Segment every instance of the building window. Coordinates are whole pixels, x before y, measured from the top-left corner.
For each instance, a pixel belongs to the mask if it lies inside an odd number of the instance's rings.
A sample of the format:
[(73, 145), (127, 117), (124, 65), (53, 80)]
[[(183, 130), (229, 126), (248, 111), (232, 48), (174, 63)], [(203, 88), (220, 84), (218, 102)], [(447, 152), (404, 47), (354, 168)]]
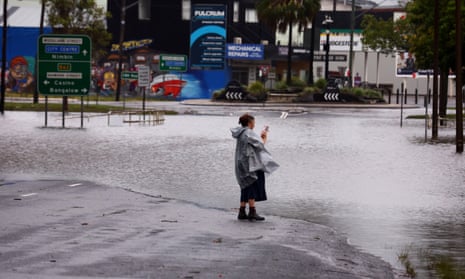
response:
[(248, 23), (258, 23), (258, 19), (256, 10), (254, 9), (246, 9), (245, 12), (245, 22)]
[(233, 7), (233, 22), (239, 22), (239, 2), (237, 1), (235, 1)]
[(189, 0), (182, 0), (182, 20), (190, 20), (191, 18), (191, 1)]
[(319, 66), (318, 66), (316, 70), (317, 70), (317, 74), (315, 75), (319, 78), (322, 78), (323, 76), (323, 67)]

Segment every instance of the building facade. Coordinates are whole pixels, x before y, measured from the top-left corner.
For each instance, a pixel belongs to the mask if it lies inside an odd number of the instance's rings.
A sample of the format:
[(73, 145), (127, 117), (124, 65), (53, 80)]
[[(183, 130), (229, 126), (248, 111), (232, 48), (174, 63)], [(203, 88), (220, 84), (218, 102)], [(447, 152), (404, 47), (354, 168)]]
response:
[[(288, 47), (287, 34), (273, 33), (270, 29), (259, 22), (255, 8), (256, 0), (228, 0), (224, 1), (204, 0), (169, 0), (149, 1), (150, 19), (139, 19), (139, 11), (135, 0), (126, 0), (125, 25), (121, 24), (122, 15), (121, 0), (109, 0), (107, 6), (112, 16), (108, 21), (108, 29), (113, 35), (113, 43), (117, 46), (121, 37), (120, 27), (124, 26), (124, 42), (131, 42), (151, 39), (151, 44), (145, 46), (150, 50), (145, 58), (139, 57), (139, 61), (150, 64), (155, 75), (164, 74), (159, 72), (159, 54), (165, 53), (185, 55), (192, 60), (190, 45), (193, 7), (200, 4), (224, 6), (226, 11), (225, 26), (225, 44), (261, 44), (264, 48), (263, 58), (258, 60), (237, 59), (237, 58), (226, 59), (224, 68), (220, 70), (193, 70), (189, 67), (184, 77), (205, 84), (199, 90), (207, 93), (193, 96), (184, 95), (187, 99), (196, 97), (209, 98), (216, 89), (223, 88), (229, 80), (237, 80), (244, 84), (250, 84), (257, 80), (263, 81), (269, 87), (287, 76), (287, 51)], [(392, 19), (397, 12), (402, 12), (401, 7), (377, 9), (375, 3), (366, 1), (361, 4), (357, 1), (354, 30), (351, 30), (351, 3), (344, 1), (322, 1), (322, 9), (316, 16), (313, 24), (301, 32), (294, 31), (292, 46), (292, 76), (307, 81), (312, 74), (313, 80), (324, 78), (326, 58), (324, 48), (328, 31), (330, 45), (328, 69), (332, 75), (344, 76), (349, 68), (350, 35), (353, 31), (352, 76), (357, 78), (359, 83), (382, 84), (391, 84), (394, 91), (404, 82), (404, 88), (426, 90), (424, 79), (415, 79), (409, 75), (398, 76), (396, 70), (396, 55), (384, 55), (364, 47), (361, 42), (361, 23), (364, 14), (372, 14), (379, 18)], [(136, 63), (134, 56), (135, 50), (124, 53), (128, 68)], [(330, 26), (322, 24), (327, 16), (332, 17), (333, 22)], [(310, 54), (311, 45), (313, 45), (313, 63), (311, 63)], [(312, 29), (315, 33), (313, 41), (309, 40)], [(211, 84), (211, 80), (217, 81)]]

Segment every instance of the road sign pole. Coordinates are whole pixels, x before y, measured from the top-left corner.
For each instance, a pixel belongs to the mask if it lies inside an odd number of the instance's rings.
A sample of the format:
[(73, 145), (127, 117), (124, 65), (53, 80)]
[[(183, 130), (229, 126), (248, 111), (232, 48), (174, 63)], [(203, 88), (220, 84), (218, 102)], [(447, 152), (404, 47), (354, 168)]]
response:
[(143, 96), (143, 115), (144, 125), (145, 123), (145, 113), (146, 109), (145, 105), (146, 101), (146, 92), (145, 87), (142, 88)]
[(84, 116), (83, 105), (84, 107), (83, 102), (83, 96), (81, 96), (81, 130), (83, 127), (83, 120)]
[(48, 96), (45, 96), (45, 127), (47, 127), (48, 117), (47, 119), (48, 113)]
[(65, 128), (65, 96), (63, 96), (62, 99), (62, 128)]

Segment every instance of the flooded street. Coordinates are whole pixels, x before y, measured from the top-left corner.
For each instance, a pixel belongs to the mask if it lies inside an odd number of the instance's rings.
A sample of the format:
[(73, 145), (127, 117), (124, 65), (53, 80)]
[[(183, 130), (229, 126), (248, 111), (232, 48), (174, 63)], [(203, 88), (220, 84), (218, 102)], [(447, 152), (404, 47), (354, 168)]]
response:
[[(404, 120), (402, 129), (399, 124), (400, 110), (344, 109), (329, 109), (309, 108), (308, 113), (291, 114), (285, 119), (280, 119), (281, 111), (255, 110), (257, 133), (265, 124), (270, 126), (268, 148), (281, 167), (267, 179), (268, 201), (257, 204), (260, 214), (296, 218), (327, 225), (348, 237), (350, 243), (387, 261), (395, 267), (402, 268), (397, 259), (407, 248), (414, 256), (420, 249), (449, 256), (463, 265), (465, 261), (465, 154), (455, 154), (455, 143), (424, 143), (424, 120)], [(107, 116), (87, 117), (84, 122), (85, 129), (69, 129), (41, 128), (44, 124), (44, 113), (6, 112), (0, 119), (0, 179), (80, 179), (188, 201), (204, 206), (229, 210), (239, 206), (239, 190), (234, 175), (234, 142), (228, 129), (237, 126), (238, 117), (248, 108), (229, 108), (208, 114), (167, 116), (164, 124), (159, 126), (121, 125), (107, 126)], [(49, 126), (61, 127), (61, 114), (49, 113)], [(80, 127), (79, 114), (74, 119), (67, 119), (67, 127)], [(440, 129), (439, 136), (455, 135), (455, 129)], [(423, 114), (424, 110), (412, 109), (403, 114)]]

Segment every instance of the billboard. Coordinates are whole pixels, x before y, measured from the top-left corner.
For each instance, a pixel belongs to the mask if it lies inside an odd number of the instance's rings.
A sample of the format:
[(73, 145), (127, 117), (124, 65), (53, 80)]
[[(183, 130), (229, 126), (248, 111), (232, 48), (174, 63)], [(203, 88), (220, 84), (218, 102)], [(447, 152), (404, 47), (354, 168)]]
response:
[(408, 52), (398, 52), (396, 55), (396, 76), (399, 77), (412, 77), (413, 73), (417, 72), (416, 66), (415, 63), (415, 58), (413, 54)]
[(223, 70), (225, 66), (225, 54), (226, 32), (226, 5), (204, 4), (198, 4), (192, 6), (190, 45), (190, 69), (195, 70)]
[[(350, 49), (351, 37), (350, 30), (340, 29), (331, 29), (330, 31), (329, 37), (330, 51), (349, 51)], [(352, 45), (353, 51), (363, 51), (363, 45), (361, 41), (361, 30), (354, 30), (353, 37), (353, 43)], [(323, 51), (326, 43), (326, 35), (325, 30), (320, 30), (320, 50)]]
[(230, 59), (249, 60), (263, 60), (264, 56), (264, 46), (260, 44), (227, 44), (226, 47), (226, 58)]

